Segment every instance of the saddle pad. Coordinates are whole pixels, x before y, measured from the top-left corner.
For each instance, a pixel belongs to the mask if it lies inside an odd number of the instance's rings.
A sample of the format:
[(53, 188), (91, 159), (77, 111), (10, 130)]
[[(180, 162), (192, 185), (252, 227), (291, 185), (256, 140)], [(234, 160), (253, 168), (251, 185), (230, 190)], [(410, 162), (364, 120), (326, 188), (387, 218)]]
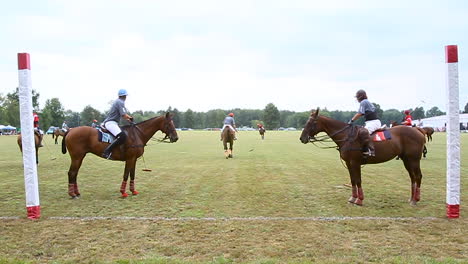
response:
[(101, 142), (111, 143), (114, 139), (114, 136), (113, 135), (109, 133), (105, 133), (99, 130), (98, 131), (98, 141)]
[(383, 131), (375, 132), (373, 137), (373, 141), (377, 142), (382, 141), (390, 140), (391, 138), (391, 134), (389, 130), (385, 130)]

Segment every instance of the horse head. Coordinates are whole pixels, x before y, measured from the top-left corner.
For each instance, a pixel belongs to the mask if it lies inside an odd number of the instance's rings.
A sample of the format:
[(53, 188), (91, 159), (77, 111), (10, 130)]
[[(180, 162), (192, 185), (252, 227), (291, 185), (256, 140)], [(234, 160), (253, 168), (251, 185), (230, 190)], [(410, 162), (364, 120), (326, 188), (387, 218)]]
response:
[(171, 114), (168, 111), (165, 116), (165, 119), (163, 129), (161, 129), (162, 132), (166, 134), (166, 138), (169, 138), (171, 143), (175, 142), (178, 140), (178, 136), (176, 130)]
[(311, 141), (309, 139), (313, 139), (315, 135), (321, 131), (320, 128), (317, 123), (319, 111), (318, 107), (316, 110), (312, 112), (310, 117), (307, 122), (304, 128), (300, 137), (300, 141), (305, 144), (306, 144)]

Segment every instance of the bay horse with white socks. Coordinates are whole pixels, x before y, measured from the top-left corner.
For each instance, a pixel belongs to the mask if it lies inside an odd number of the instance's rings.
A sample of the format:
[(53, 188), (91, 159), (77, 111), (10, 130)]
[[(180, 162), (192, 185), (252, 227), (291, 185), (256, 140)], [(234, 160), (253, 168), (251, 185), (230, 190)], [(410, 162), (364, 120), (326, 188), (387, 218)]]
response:
[[(139, 123), (125, 126), (122, 127), (122, 131), (127, 133), (127, 137), (126, 142), (113, 150), (112, 155), (112, 160), (125, 161), (125, 167), (120, 191), (123, 197), (127, 197), (126, 188), (128, 178), (130, 175), (130, 190), (134, 196), (139, 193), (135, 190), (135, 168), (137, 158), (143, 155), (146, 144), (152, 137), (159, 130), (166, 134), (165, 138), (169, 138), (171, 143), (176, 142), (178, 137), (171, 115), (167, 112), (166, 115), (152, 118)], [(100, 157), (109, 143), (101, 142), (98, 139), (98, 130), (94, 128), (86, 126), (81, 126), (69, 130), (64, 136), (62, 143), (62, 153), (64, 154), (68, 151), (71, 158), (71, 164), (68, 173), (68, 194), (73, 198), (78, 198), (80, 194), (77, 183), (77, 175), (83, 160), (87, 153), (92, 153)]]
[(365, 164), (375, 164), (385, 162), (391, 160), (397, 156), (400, 156), (411, 179), (411, 191), (410, 204), (415, 205), (420, 199), (420, 191), (422, 175), (420, 167), (420, 162), (425, 142), (425, 136), (417, 130), (410, 127), (403, 126), (399, 126), (388, 129), (391, 135), (391, 139), (386, 141), (374, 142), (375, 152), (375, 156), (365, 157), (362, 154), (362, 144), (357, 140), (360, 130), (365, 129), (323, 116), (319, 116), (319, 108), (312, 113), (303, 130), (300, 140), (304, 144), (321, 140), (315, 138), (316, 133), (323, 132), (336, 143), (340, 154), (340, 158), (345, 162), (350, 176), (352, 187), (352, 195), (348, 201), (357, 205), (363, 205), (364, 193), (361, 184), (361, 166)]

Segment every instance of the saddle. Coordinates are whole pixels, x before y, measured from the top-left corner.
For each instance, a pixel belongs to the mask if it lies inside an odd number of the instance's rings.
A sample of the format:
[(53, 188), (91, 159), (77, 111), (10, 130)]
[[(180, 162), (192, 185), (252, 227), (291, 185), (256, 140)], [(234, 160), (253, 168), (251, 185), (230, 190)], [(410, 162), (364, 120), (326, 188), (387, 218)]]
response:
[(98, 131), (98, 141), (100, 142), (111, 143), (115, 140), (115, 136), (107, 130), (102, 128), (101, 129), (97, 129)]

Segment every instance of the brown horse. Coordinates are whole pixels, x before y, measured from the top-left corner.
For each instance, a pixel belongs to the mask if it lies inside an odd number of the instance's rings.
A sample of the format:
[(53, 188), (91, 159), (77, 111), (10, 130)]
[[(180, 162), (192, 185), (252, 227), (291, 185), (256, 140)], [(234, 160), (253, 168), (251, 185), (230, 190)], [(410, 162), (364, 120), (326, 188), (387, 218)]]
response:
[[(231, 158), (233, 158), (233, 153), (232, 155), (233, 148), (234, 136), (234, 132), (232, 131), (231, 130), (229, 126), (227, 126), (223, 129), (222, 134), (222, 135), (224, 150), (224, 154), (226, 159)], [(229, 150), (228, 147), (228, 142), (229, 144)]]
[(52, 134), (52, 136), (53, 140), (55, 136), (55, 144), (58, 144), (58, 137), (61, 136), (63, 137), (65, 134), (65, 133), (62, 129), (58, 128), (56, 128)]
[(428, 139), (428, 141), (432, 141), (432, 136), (434, 132), (434, 129), (431, 127), (423, 127), (422, 129), (424, 130)]
[[(429, 136), (424, 128), (422, 128), (415, 126), (413, 126), (411, 127), (416, 129), (424, 135), (427, 136), (429, 142)], [(391, 127), (400, 126), (405, 126), (402, 124), (398, 123), (395, 121), (390, 121)], [(426, 145), (424, 145), (423, 154), (423, 158), (426, 158), (427, 156), (428, 151)], [(399, 160), (399, 157), (395, 158), (398, 160)], [(432, 141), (432, 136), (431, 139)]]
[(264, 135), (266, 131), (264, 127), (259, 127), (258, 131), (259, 129), (259, 132), (260, 136), (261, 135), (262, 140), (264, 140)]
[[(34, 134), (35, 142), (35, 146), (36, 164), (40, 163), (39, 162), (38, 155), (38, 151), (40, 144), (40, 135), (39, 133), (35, 131)], [(21, 152), (22, 152), (22, 137), (20, 133), (17, 138), (17, 143), (19, 147)]]
[(312, 113), (303, 130), (300, 140), (304, 144), (320, 140), (315, 138), (315, 135), (320, 132), (325, 132), (337, 145), (341, 158), (345, 163), (349, 172), (352, 186), (352, 195), (348, 201), (357, 205), (363, 205), (364, 194), (361, 185), (361, 166), (365, 164), (373, 164), (385, 162), (392, 159), (396, 156), (400, 156), (411, 179), (411, 193), (410, 204), (415, 205), (420, 199), (420, 190), (422, 175), (420, 167), (420, 162), (425, 141), (425, 136), (415, 129), (404, 126), (399, 126), (389, 129), (392, 138), (390, 140), (375, 142), (375, 156), (371, 157), (363, 157), (362, 152), (362, 144), (356, 140), (360, 131), (366, 128), (350, 125), (343, 122), (326, 117), (318, 115), (320, 109)]
[[(126, 188), (128, 178), (130, 174), (130, 190), (134, 196), (139, 193), (135, 190), (135, 167), (137, 158), (143, 155), (144, 149), (147, 143), (157, 131), (161, 130), (172, 143), (178, 141), (178, 136), (171, 117), (167, 112), (165, 116), (155, 117), (136, 124), (128, 125), (122, 127), (122, 131), (127, 134), (126, 142), (113, 150), (112, 155), (113, 160), (125, 161), (125, 167), (120, 191), (123, 197), (127, 197)], [(87, 153), (92, 153), (100, 157), (109, 143), (106, 143), (98, 141), (98, 130), (94, 128), (86, 126), (81, 126), (69, 130), (65, 135), (62, 142), (62, 153), (65, 154), (68, 149), (71, 160), (71, 164), (68, 173), (68, 193), (73, 199), (80, 196), (77, 183), (77, 175), (83, 160)]]

